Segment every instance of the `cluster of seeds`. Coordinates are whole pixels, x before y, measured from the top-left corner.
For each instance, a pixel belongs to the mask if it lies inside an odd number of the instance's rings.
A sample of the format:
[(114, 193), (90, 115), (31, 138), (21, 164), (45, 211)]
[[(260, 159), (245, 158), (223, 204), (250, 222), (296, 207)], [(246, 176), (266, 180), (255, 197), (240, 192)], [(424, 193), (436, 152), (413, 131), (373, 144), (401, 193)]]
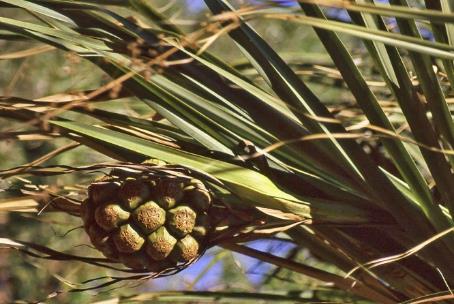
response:
[(85, 228), (93, 245), (108, 258), (122, 263), (132, 269), (157, 272), (190, 262), (199, 256), (203, 250), (210, 227), (207, 213), (211, 205), (211, 197), (210, 193), (202, 182), (196, 179), (190, 179), (182, 180), (178, 178), (145, 176), (136, 177), (114, 177), (93, 183), (89, 186), (88, 197), (82, 204), (82, 217)]

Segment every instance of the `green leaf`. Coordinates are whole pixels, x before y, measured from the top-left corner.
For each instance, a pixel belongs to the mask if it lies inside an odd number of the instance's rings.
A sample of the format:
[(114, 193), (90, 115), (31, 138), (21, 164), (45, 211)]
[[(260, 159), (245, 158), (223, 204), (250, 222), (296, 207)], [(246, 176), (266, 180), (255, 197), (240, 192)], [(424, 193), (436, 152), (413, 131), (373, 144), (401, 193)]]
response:
[[(397, 178), (388, 173), (387, 174), (390, 179), (399, 191), (407, 196), (409, 200), (392, 201), (388, 208), (395, 209), (394, 213), (411, 213), (413, 208), (413, 200), (419, 203), (429, 219), (435, 227), (445, 227), (450, 224), (433, 201), (428, 186), (402, 142), (397, 139), (383, 139), (383, 143), (397, 168), (409, 186), (403, 186), (401, 181)], [(376, 126), (395, 132), (393, 126), (380, 106), (376, 98), (368, 86), (347, 50), (339, 38), (335, 33), (320, 29), (315, 29), (318, 35), (343, 77), (357, 101), (371, 123)], [(307, 15), (320, 18), (324, 18), (322, 11), (316, 5), (300, 4)], [(368, 46), (374, 51), (373, 46)], [(411, 193), (408, 189), (408, 187), (412, 189)], [(390, 71), (394, 74), (393, 70)]]
[(1, 0), (0, 3), (1, 5), (1, 2), (8, 4), (41, 14), (52, 18), (61, 21), (68, 23), (73, 26), (76, 24), (71, 20), (71, 19), (64, 15), (48, 8), (47, 7), (36, 4), (29, 1), (21, 0)]
[[(248, 25), (239, 18), (239, 26), (228, 33), (232, 39), (239, 45), (241, 50), (251, 62), (277, 95), (281, 98), (289, 109), (310, 132), (317, 133), (326, 134), (328, 139), (321, 143), (327, 152), (325, 157), (332, 159), (336, 159), (338, 164), (341, 165), (346, 175), (355, 180), (358, 184), (362, 184), (362, 177), (358, 170), (355, 163), (351, 159), (354, 149), (358, 150), (357, 146), (347, 141), (340, 143), (332, 136), (331, 132), (346, 132), (340, 125), (329, 123), (325, 123), (313, 118), (334, 118), (331, 114), (314, 93), (310, 90), (270, 46)], [(224, 0), (206, 0), (205, 2), (214, 14), (219, 14), (223, 12), (235, 10)]]
[(111, 144), (148, 157), (157, 158), (169, 163), (179, 164), (195, 170), (205, 172), (212, 175), (224, 183), (228, 189), (238, 196), (242, 201), (249, 202), (256, 206), (290, 212), (298, 216), (303, 220), (319, 222), (352, 223), (370, 221), (383, 221), (383, 215), (377, 214), (376, 210), (368, 208), (360, 209), (349, 204), (340, 202), (333, 203), (319, 199), (312, 199), (313, 204), (291, 195), (281, 190), (270, 180), (265, 176), (255, 171), (225, 162), (205, 157), (175, 149), (118, 132), (74, 122), (51, 121), (51, 123), (67, 130), (91, 139)]
[(417, 20), (426, 20), (439, 23), (448, 23), (454, 21), (454, 14), (446, 12), (443, 13), (439, 11), (431, 9), (421, 9), (413, 7), (408, 7), (397, 5), (391, 5), (378, 2), (373, 4), (365, 3), (358, 3), (333, 0), (299, 0), (300, 4), (308, 3), (312, 4), (325, 5), (329, 7), (334, 7), (349, 10), (347, 11), (386, 16)]
[[(289, 139), (296, 139), (311, 134), (295, 121), (295, 119), (281, 104), (276, 98), (270, 95), (259, 88), (247, 82), (225, 70), (178, 45), (171, 41), (166, 41), (170, 44), (176, 47), (198, 61), (242, 88), (257, 97), (256, 104), (251, 104), (258, 110), (257, 114), (262, 115), (265, 120), (261, 120), (261, 127), (266, 128), (277, 137), (282, 140)], [(341, 184), (355, 192), (362, 193), (363, 189), (349, 179), (346, 179), (344, 174), (337, 159), (333, 157), (332, 153), (323, 146), (323, 142), (319, 141), (302, 141), (288, 147), (296, 150), (294, 151), (300, 154), (298, 165), (304, 169), (320, 175), (325, 179)], [(275, 123), (270, 125), (268, 121), (272, 121)], [(244, 107), (249, 106), (241, 104)]]
[(355, 25), (336, 21), (326, 20), (296, 14), (292, 15), (276, 15), (270, 14), (265, 17), (272, 19), (288, 20), (293, 22), (307, 25), (323, 29), (347, 34), (356, 37), (373, 41), (384, 43), (384, 44), (424, 54), (430, 55), (434, 57), (449, 59), (454, 59), (454, 54), (452, 53), (454, 47), (445, 43), (433, 42), (424, 40), (410, 36), (380, 30), (370, 29)]
[(52, 42), (51, 44), (57, 45), (61, 48), (67, 48), (83, 54), (84, 53), (98, 54), (102, 51), (107, 51), (112, 50), (103, 42), (93, 38), (66, 31), (56, 29), (45, 26), (4, 17), (0, 17), (0, 25), (12, 30), (13, 31), (35, 39), (44, 39), (47, 43)]

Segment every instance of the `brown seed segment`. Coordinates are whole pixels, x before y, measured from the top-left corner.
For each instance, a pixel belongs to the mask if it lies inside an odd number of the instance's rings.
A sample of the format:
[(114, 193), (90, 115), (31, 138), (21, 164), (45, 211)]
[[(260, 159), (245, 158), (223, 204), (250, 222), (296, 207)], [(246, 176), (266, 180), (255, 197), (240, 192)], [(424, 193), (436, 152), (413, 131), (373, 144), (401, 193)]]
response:
[(199, 239), (203, 239), (208, 233), (208, 231), (206, 227), (204, 226), (195, 226), (192, 231), (191, 233), (195, 238)]
[(188, 262), (197, 257), (199, 253), (199, 245), (197, 241), (191, 236), (187, 234), (184, 238), (178, 241), (172, 253), (172, 255), (173, 259), (179, 262)]
[(115, 204), (107, 204), (97, 208), (95, 212), (95, 220), (98, 225), (107, 231), (111, 231), (120, 226), (121, 224), (129, 219), (130, 213), (122, 209), (119, 205)]
[(178, 240), (170, 234), (165, 227), (161, 227), (156, 231), (151, 234), (148, 238), (146, 250), (147, 254), (151, 257), (156, 261), (160, 261), (165, 259), (170, 254)]
[(161, 261), (168, 257), (176, 243), (177, 243), (177, 239), (170, 234), (165, 227), (162, 227), (157, 230), (148, 236), (148, 240), (146, 250), (149, 256), (153, 258), (153, 260), (157, 261)]
[(113, 242), (110, 238), (105, 241), (99, 249), (107, 258), (114, 260), (118, 259), (118, 252), (116, 248), (114, 243)]
[(138, 205), (143, 202), (149, 198), (151, 193), (149, 185), (144, 181), (131, 178), (128, 178), (124, 183), (121, 188), (119, 193), (121, 199), (123, 203), (126, 208), (131, 210), (137, 208)]
[(120, 262), (124, 264), (126, 266), (133, 269), (140, 270), (146, 269), (150, 263), (149, 258), (144, 253), (138, 252), (140, 253), (126, 254), (120, 254), (119, 257)]
[(187, 202), (191, 202), (191, 206), (192, 206), (198, 210), (205, 211), (210, 207), (211, 201), (211, 197), (208, 191), (209, 190), (197, 189), (196, 187), (196, 189), (188, 191), (187, 196)]
[(168, 215), (168, 227), (177, 237), (182, 237), (186, 235), (191, 232), (195, 224), (196, 214), (190, 207), (186, 206), (180, 206), (173, 209), (169, 210)]
[(108, 200), (117, 198), (118, 192), (120, 186), (118, 182), (108, 181), (99, 181), (92, 184), (88, 187), (88, 194), (92, 202), (96, 205), (98, 205)]
[(203, 182), (197, 179), (191, 179), (189, 183), (191, 185), (198, 189), (207, 190), (205, 184), (204, 186)]
[(173, 268), (175, 266), (174, 263), (166, 260), (160, 261), (154, 261), (150, 259), (149, 263), (147, 266), (147, 270), (151, 272), (155, 272), (156, 273)]
[(103, 229), (99, 227), (95, 224), (89, 226), (87, 232), (93, 245), (98, 248), (99, 247), (108, 239), (108, 233), (103, 230)]
[(160, 227), (165, 224), (165, 215), (166, 217), (165, 211), (154, 202), (150, 201), (138, 207), (133, 213), (133, 218), (140, 228), (147, 234), (151, 233)]
[(170, 180), (161, 180), (157, 185), (155, 190), (156, 194), (156, 200), (160, 206), (167, 210), (173, 207), (182, 199), (184, 194), (183, 189), (184, 186), (182, 182)]
[(201, 240), (205, 238), (209, 232), (210, 224), (210, 222), (208, 216), (205, 211), (201, 213), (203, 214), (197, 214), (196, 224), (191, 233), (191, 235), (197, 239)]
[(115, 245), (119, 252), (124, 253), (132, 253), (140, 250), (143, 245), (145, 241), (140, 235), (129, 223), (120, 227), (118, 231), (114, 233), (113, 238)]
[(90, 238), (90, 240), (95, 247), (99, 250), (107, 257), (111, 259), (116, 259), (118, 254), (116, 249), (114, 245), (107, 232), (106, 232), (95, 224), (91, 224), (93, 225), (89, 226), (87, 231)]

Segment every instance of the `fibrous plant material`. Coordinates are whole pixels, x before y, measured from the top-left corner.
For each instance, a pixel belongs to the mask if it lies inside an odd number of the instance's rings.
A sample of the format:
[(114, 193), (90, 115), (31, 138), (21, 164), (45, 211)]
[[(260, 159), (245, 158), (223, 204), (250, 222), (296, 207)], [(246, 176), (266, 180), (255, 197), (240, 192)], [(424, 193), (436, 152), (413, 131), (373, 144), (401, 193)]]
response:
[(149, 172), (134, 173), (118, 170), (113, 170), (110, 175), (93, 182), (88, 189), (88, 198), (82, 203), (81, 214), (85, 229), (88, 234), (93, 245), (107, 257), (115, 262), (119, 262), (130, 268), (140, 271), (160, 272), (189, 264), (202, 254), (208, 244), (208, 235), (212, 227), (208, 219), (213, 200), (213, 195), (202, 181), (163, 169)]

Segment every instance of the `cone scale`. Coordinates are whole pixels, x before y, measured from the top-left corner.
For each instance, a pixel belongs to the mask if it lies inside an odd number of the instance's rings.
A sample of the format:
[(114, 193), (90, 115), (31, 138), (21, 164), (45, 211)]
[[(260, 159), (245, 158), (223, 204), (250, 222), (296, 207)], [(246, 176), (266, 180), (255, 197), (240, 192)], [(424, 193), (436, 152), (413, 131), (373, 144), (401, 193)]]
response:
[(93, 245), (107, 257), (115, 262), (122, 263), (129, 268), (140, 271), (159, 272), (180, 267), (189, 264), (200, 256), (206, 248), (209, 232), (211, 228), (208, 220), (213, 198), (212, 193), (208, 190), (203, 182), (180, 173), (173, 174), (167, 171), (152, 170), (146, 172), (113, 174), (91, 184), (88, 189), (88, 198), (82, 203), (81, 216), (84, 222), (84, 227)]

